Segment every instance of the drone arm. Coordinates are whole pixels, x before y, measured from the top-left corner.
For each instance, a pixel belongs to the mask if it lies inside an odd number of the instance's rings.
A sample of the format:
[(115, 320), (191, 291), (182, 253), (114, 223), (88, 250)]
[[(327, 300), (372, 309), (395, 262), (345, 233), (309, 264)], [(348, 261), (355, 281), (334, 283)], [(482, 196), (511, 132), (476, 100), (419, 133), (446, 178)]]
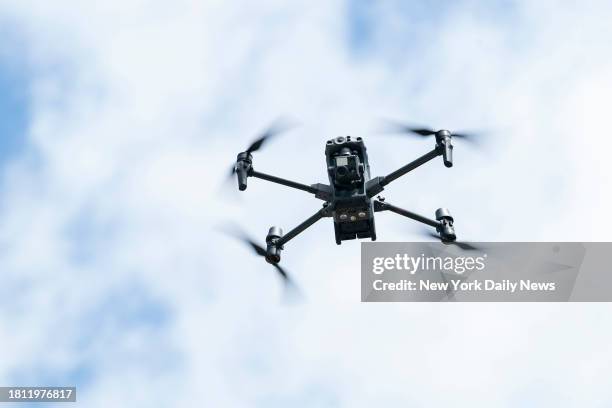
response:
[(379, 201), (374, 201), (374, 206), (375, 212), (390, 211), (433, 227), (437, 229), (441, 226), (441, 222), (434, 220), (428, 218), (412, 212), (392, 205), (385, 202)]
[(411, 171), (435, 158), (441, 154), (440, 149), (436, 147), (435, 149), (418, 158), (417, 159), (398, 169), (384, 177), (381, 183), (383, 187), (388, 184)]
[(368, 197), (373, 197), (383, 191), (385, 186), (393, 181), (442, 154), (443, 154), (441, 146), (437, 145), (435, 149), (429, 152), (404, 166), (383, 177), (377, 177), (369, 180), (366, 186), (366, 189)]
[(428, 162), (432, 160), (438, 156), (442, 154), (442, 150), (440, 146), (436, 146), (433, 150), (400, 168), (387, 175), (382, 178), (381, 183), (383, 187), (402, 176)]
[(322, 209), (320, 210), (283, 236), (278, 239), (274, 244), (278, 248), (282, 248), (284, 244), (285, 244), (310, 227), (322, 218), (331, 216), (328, 209), (328, 203), (325, 203)]
[(321, 184), (307, 185), (271, 175), (259, 172), (251, 169), (248, 174), (249, 177), (254, 177), (289, 187), (308, 192), (315, 195), (319, 199), (325, 200), (329, 199), (330, 192), (326, 185)]

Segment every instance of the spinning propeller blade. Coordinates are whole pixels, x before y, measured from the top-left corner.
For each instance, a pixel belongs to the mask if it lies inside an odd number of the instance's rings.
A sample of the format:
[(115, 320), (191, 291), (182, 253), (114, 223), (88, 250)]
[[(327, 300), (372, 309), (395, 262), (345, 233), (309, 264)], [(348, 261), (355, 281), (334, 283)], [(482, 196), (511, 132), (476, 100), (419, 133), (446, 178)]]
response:
[[(295, 126), (295, 122), (283, 117), (277, 119), (263, 132), (257, 136), (257, 137), (246, 150), (246, 152), (251, 153), (260, 150), (265, 143), (272, 138), (276, 136), (289, 130)], [(231, 168), (228, 175), (228, 180), (232, 179), (236, 172), (234, 163)]]
[[(394, 133), (409, 134), (414, 134), (425, 137), (434, 135), (438, 132), (430, 128), (410, 125), (400, 122), (392, 120), (385, 120), (386, 127), (386, 131)], [(451, 131), (451, 137), (456, 138), (464, 139), (471, 142), (475, 142), (482, 137), (477, 133), (467, 132), (458, 132), (456, 133)]]
[[(255, 254), (261, 257), (265, 258), (266, 254), (266, 249), (255, 241), (239, 228), (234, 226), (229, 227), (225, 226), (227, 227), (221, 228), (222, 232), (246, 244), (253, 250)], [(286, 287), (295, 287), (294, 283), (285, 269), (277, 264), (271, 266), (273, 266), (283, 281)]]
[(458, 241), (450, 242), (443, 242), (438, 234), (435, 233), (430, 230), (426, 230), (422, 232), (424, 233), (423, 234), (429, 237), (436, 238), (434, 239), (439, 240), (443, 243), (449, 245), (454, 245), (465, 251), (481, 250), (483, 249), (466, 242), (456, 242)]
[(246, 151), (250, 153), (254, 152), (260, 149), (264, 144), (268, 140), (279, 134), (280, 134), (288, 130), (294, 126), (294, 123), (285, 118), (279, 118), (272, 123), (263, 133), (259, 135), (255, 141), (248, 147)]

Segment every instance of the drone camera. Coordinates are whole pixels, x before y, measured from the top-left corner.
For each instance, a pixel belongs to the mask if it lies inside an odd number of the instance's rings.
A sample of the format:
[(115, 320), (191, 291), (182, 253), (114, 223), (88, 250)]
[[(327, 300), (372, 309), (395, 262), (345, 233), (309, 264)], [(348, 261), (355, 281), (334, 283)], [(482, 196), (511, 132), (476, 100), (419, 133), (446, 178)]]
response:
[(362, 179), (363, 170), (363, 166), (360, 162), (358, 155), (346, 154), (339, 155), (334, 158), (335, 167), (333, 167), (334, 177), (337, 184), (344, 185), (349, 185), (358, 182)]
[(281, 259), (281, 255), (282, 247), (277, 246), (277, 241), (283, 236), (283, 232), (280, 227), (273, 226), (269, 230), (266, 240), (267, 245), (266, 254), (265, 258), (268, 263), (273, 264), (278, 264)]
[[(356, 151), (352, 151), (349, 147), (342, 147), (337, 153), (332, 156), (331, 165), (328, 169), (335, 184), (339, 186), (350, 186), (363, 180), (364, 166), (361, 162), (360, 158)], [(335, 140), (337, 144), (341, 144), (345, 141), (350, 141), (350, 139), (345, 139), (343, 136)], [(343, 140), (340, 143), (339, 139)]]
[(368, 176), (367, 161), (363, 139), (359, 137), (353, 138), (350, 136), (339, 136), (327, 142), (325, 154), (327, 158), (327, 165), (330, 182), (342, 190), (353, 190), (360, 187)]

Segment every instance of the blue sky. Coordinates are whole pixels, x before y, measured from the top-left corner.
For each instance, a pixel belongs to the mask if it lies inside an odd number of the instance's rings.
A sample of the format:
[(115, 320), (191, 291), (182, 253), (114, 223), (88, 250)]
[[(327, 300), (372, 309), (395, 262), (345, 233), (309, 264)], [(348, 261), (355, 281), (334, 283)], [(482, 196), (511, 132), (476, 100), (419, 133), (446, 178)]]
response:
[(14, 155), (19, 154), (25, 143), (26, 132), (29, 121), (29, 87), (27, 75), (20, 71), (18, 62), (3, 60), (0, 61), (0, 88), (2, 92), (0, 96), (0, 133), (2, 136), (0, 143), (0, 164), (2, 165)]
[[(351, 0), (346, 2), (347, 46), (356, 56), (367, 58), (377, 58), (384, 57), (376, 50), (391, 45), (396, 52), (413, 52), (428, 46), (428, 40), (436, 30), (445, 29), (452, 26), (457, 15), (457, 11), (470, 15), (479, 20), (491, 20), (493, 24), (516, 28), (512, 35), (521, 36), (520, 30), (515, 25), (520, 22), (520, 4), (510, 0), (500, 0), (483, 3), (469, 2), (456, 2), (444, 0), (433, 2), (411, 2), (393, 1), (382, 3), (365, 0)], [(401, 20), (402, 24), (395, 28), (401, 31), (388, 31), (389, 21), (382, 17), (389, 11), (394, 13), (395, 17)], [(411, 58), (418, 59), (419, 55), (415, 53)]]
[[(8, 22), (8, 44), (0, 55), (0, 166), (5, 181), (0, 216), (0, 268), (4, 274), (0, 315), (0, 348), (11, 351), (0, 359), (0, 383), (72, 382), (78, 386), (83, 406), (230, 406), (374, 406), (382, 404), (409, 406), (509, 406), (549, 400), (552, 390), (560, 406), (606, 406), (612, 397), (606, 387), (610, 330), (605, 305), (399, 305), (366, 305), (359, 302), (359, 244), (334, 246), (332, 225), (323, 221), (287, 246), (283, 260), (306, 295), (302, 305), (281, 306), (282, 289), (272, 270), (241, 245), (219, 235), (216, 228), (225, 221), (238, 223), (262, 241), (270, 224), (290, 228), (315, 211), (321, 203), (296, 192), (254, 181), (239, 202), (217, 193), (235, 154), (274, 118), (287, 113), (302, 125), (256, 154), (256, 168), (307, 183), (326, 182), (322, 143), (342, 133), (365, 136), (375, 175), (390, 171), (430, 149), (428, 142), (377, 135), (378, 118), (388, 117), (448, 128), (488, 129), (491, 139), (484, 150), (456, 142), (453, 172), (433, 163), (386, 190), (388, 201), (427, 215), (445, 205), (455, 214), (458, 232), (468, 240), (603, 240), (608, 229), (600, 214), (612, 205), (606, 138), (596, 136), (606, 127), (612, 80), (612, 56), (608, 51), (610, 6), (602, 1), (588, 8), (569, 3), (499, 2), (327, 2), (316, 7), (307, 2), (286, 6), (265, 2), (255, 7), (226, 3), (109, 1), (95, 8), (86, 2), (62, 0), (51, 5), (28, 1), (3, 3), (0, 20)], [(380, 241), (419, 240), (418, 226), (382, 216), (377, 222)], [(41, 166), (31, 167), (31, 156), (39, 157)], [(174, 386), (172, 399), (163, 392)], [(449, 188), (434, 188), (443, 180)]]
[[(409, 50), (419, 43), (427, 34), (431, 30), (435, 30), (436, 24), (440, 24), (445, 20), (448, 10), (453, 8), (455, 3), (448, 1), (442, 1), (429, 4), (422, 2), (391, 2), (386, 5), (381, 5), (371, 1), (363, 0), (354, 0), (346, 2), (347, 8), (346, 23), (348, 27), (348, 48), (365, 57), (376, 53), (376, 48), (383, 42), (391, 42), (402, 49)], [(401, 19), (405, 19), (406, 23), (404, 27), (406, 36), (401, 39), (390, 37), (381, 37), (385, 32), (384, 27), (387, 22), (377, 16), (386, 6), (395, 11)]]

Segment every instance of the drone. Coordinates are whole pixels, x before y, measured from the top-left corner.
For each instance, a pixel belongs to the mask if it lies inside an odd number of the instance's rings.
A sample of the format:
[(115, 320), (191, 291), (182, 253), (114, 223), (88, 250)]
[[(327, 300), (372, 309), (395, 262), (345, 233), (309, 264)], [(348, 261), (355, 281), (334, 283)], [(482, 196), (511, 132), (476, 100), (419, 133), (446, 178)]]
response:
[(333, 218), (336, 245), (340, 245), (343, 241), (369, 238), (374, 242), (377, 237), (375, 223), (375, 213), (387, 211), (406, 217), (435, 229), (436, 233), (429, 233), (446, 244), (455, 244), (466, 250), (476, 249), (467, 243), (456, 242), (454, 219), (447, 208), (437, 208), (434, 220), (408, 210), (392, 205), (379, 195), (387, 185), (441, 155), (444, 166), (450, 169), (453, 165), (453, 138), (473, 139), (475, 135), (467, 133), (453, 133), (444, 129), (436, 130), (390, 122), (398, 133), (418, 135), (422, 137), (435, 136), (434, 148), (415, 160), (384, 176), (372, 177), (366, 147), (362, 137), (338, 136), (325, 142), (325, 155), (329, 184), (320, 183), (308, 185), (254, 170), (253, 153), (259, 150), (265, 142), (286, 128), (278, 124), (272, 126), (260, 136), (244, 151), (239, 153), (230, 174), (231, 177), (236, 177), (239, 191), (247, 190), (248, 178), (255, 178), (304, 191), (323, 201), (322, 208), (284, 235), (281, 227), (271, 226), (267, 235), (265, 248), (243, 234), (240, 238), (248, 243), (256, 253), (276, 268), (284, 279), (288, 279), (285, 271), (278, 265), (285, 245), (323, 218)]

